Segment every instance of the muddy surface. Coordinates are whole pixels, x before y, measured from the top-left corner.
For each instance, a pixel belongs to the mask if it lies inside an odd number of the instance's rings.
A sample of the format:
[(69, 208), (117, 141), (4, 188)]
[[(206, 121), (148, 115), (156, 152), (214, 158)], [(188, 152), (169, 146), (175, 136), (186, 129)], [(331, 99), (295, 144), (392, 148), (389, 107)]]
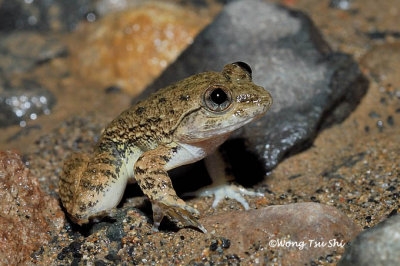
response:
[[(320, 133), (310, 147), (284, 160), (258, 184), (253, 188), (266, 194), (264, 198), (248, 198), (251, 207), (261, 209), (267, 206), (305, 202), (314, 202), (332, 206), (345, 215), (359, 227), (365, 230), (398, 213), (400, 206), (399, 182), (400, 174), (400, 31), (400, 0), (388, 0), (378, 4), (374, 0), (348, 1), (349, 6), (334, 5), (328, 0), (283, 0), (271, 1), (297, 9), (309, 15), (333, 50), (352, 55), (369, 81), (369, 89), (356, 109), (342, 123), (331, 126)], [(38, 179), (42, 189), (55, 198), (58, 194), (57, 183), (63, 159), (73, 151), (88, 150), (95, 142), (103, 127), (130, 104), (133, 97), (142, 91), (191, 41), (202, 28), (210, 22), (225, 1), (196, 1), (204, 4), (189, 4), (185, 1), (178, 1), (178, 6), (156, 9), (165, 11), (166, 19), (187, 9), (192, 14), (191, 21), (186, 24), (179, 20), (179, 14), (174, 19), (179, 27), (178, 31), (188, 38), (180, 41), (174, 57), (156, 49), (149, 59), (149, 52), (138, 60), (150, 60), (140, 68), (140, 81), (132, 83), (124, 65), (133, 62), (128, 50), (114, 58), (101, 45), (105, 42), (122, 44), (126, 49), (127, 40), (122, 39), (118, 34), (100, 35), (100, 39), (93, 41), (96, 24), (119, 28), (124, 22), (115, 23), (102, 20), (95, 22), (82, 21), (73, 32), (48, 31), (40, 34), (51, 35), (67, 47), (68, 52), (42, 60), (25, 63), (29, 67), (20, 71), (0, 69), (0, 77), (12, 85), (21, 80), (34, 80), (54, 95), (56, 102), (49, 113), (26, 119), (26, 124), (0, 127), (0, 150), (17, 149), (24, 161)], [(47, 264), (90, 263), (98, 265), (129, 263), (141, 264), (158, 263), (168, 264), (225, 263), (279, 263), (284, 261), (281, 250), (270, 248), (265, 241), (231, 253), (229, 236), (221, 234), (218, 230), (208, 236), (191, 229), (178, 230), (171, 224), (166, 223), (159, 234), (151, 233), (151, 212), (148, 203), (141, 197), (137, 187), (130, 187), (116, 222), (105, 221), (89, 228), (79, 228), (67, 221), (57, 238), (31, 255), (32, 262)], [(195, 199), (188, 200), (207, 219), (241, 209), (240, 203), (226, 200), (215, 210), (208, 208), (213, 203), (211, 198)], [(310, 258), (309, 263), (328, 264), (337, 262), (345, 249), (339, 248), (330, 253)], [(86, 55), (92, 46), (103, 55)], [(155, 57), (166, 61), (154, 67)], [(103, 69), (107, 78), (95, 77)], [(152, 20), (145, 22), (151, 25), (157, 25)], [(166, 47), (177, 45), (171, 41)], [(125, 10), (118, 18), (124, 19)], [(129, 21), (132, 16), (126, 16)], [(178, 185), (180, 190), (186, 190)]]

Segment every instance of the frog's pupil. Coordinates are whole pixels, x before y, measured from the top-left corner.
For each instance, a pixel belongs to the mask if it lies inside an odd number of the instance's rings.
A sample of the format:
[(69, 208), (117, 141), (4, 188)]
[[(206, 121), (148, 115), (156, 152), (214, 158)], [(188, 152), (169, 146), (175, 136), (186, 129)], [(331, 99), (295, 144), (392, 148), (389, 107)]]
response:
[(211, 93), (210, 97), (211, 99), (214, 103), (219, 105), (223, 103), (227, 100), (227, 94), (221, 88), (217, 88)]

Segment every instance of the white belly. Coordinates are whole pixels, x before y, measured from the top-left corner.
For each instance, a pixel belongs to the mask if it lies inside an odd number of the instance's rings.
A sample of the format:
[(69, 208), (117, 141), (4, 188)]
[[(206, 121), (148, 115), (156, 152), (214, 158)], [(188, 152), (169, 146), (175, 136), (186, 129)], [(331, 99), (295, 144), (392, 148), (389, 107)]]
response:
[(215, 138), (194, 143), (178, 143), (178, 148), (177, 152), (173, 155), (171, 159), (165, 166), (165, 170), (170, 170), (180, 166), (195, 162), (200, 160), (215, 152), (215, 150), (229, 137), (229, 133), (225, 135), (219, 136)]

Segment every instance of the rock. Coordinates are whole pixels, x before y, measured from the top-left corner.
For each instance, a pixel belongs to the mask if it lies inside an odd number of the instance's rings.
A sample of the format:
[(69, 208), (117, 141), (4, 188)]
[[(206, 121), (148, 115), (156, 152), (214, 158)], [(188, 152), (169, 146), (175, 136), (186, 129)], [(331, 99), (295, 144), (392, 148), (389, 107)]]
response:
[[(230, 240), (229, 250), (230, 254), (235, 254), (242, 255), (254, 245), (258, 245), (266, 250), (272, 249), (279, 253), (281, 258), (280, 264), (285, 265), (303, 265), (308, 264), (313, 260), (333, 253), (346, 243), (353, 239), (359, 232), (360, 228), (345, 215), (333, 207), (315, 203), (298, 203), (294, 204), (269, 206), (259, 209), (247, 211), (236, 211), (207, 217), (201, 220), (202, 224), (206, 227), (209, 232), (216, 231), (213, 234), (227, 238)], [(316, 247), (317, 242), (326, 245), (325, 247)], [(278, 247), (278, 242), (284, 246)]]
[(52, 93), (32, 80), (23, 80), (17, 82), (20, 83), (13, 86), (6, 81), (4, 85), (0, 84), (0, 128), (18, 124), (22, 127), (25, 127), (27, 120), (35, 120), (39, 115), (46, 114), (46, 115), (50, 114), (51, 110), (55, 103), (55, 98)]
[(400, 259), (400, 215), (396, 215), (380, 223), (374, 227), (364, 231), (355, 238), (346, 249), (341, 259), (338, 264), (342, 266), (349, 265), (392, 265), (399, 265)]
[(40, 190), (38, 179), (30, 175), (29, 171), (24, 165), (19, 155), (10, 151), (5, 152), (0, 152), (0, 238), (0, 264), (5, 265), (13, 265), (20, 264), (27, 260), (30, 254), (41, 246), (49, 242), (61, 229), (64, 223), (64, 215), (59, 205), (57, 200), (44, 193)]
[(66, 47), (57, 37), (39, 33), (19, 31), (20, 32), (6, 33), (0, 33), (1, 42), (0, 43), (0, 75), (2, 71), (6, 75), (17, 72), (24, 72), (30, 70), (34, 67), (50, 60), (54, 58), (67, 55)]
[(58, 1), (51, 0), (47, 1), (21, 0), (4, 0), (0, 2), (0, 31), (25, 30), (73, 30), (79, 22), (84, 19), (86, 14), (92, 9), (92, 1), (88, 0), (80, 0)]
[(332, 52), (308, 17), (302, 13), (293, 11), (283, 7), (258, 1), (236, 1), (226, 5), (215, 21), (199, 34), (192, 45), (182, 53), (178, 59), (166, 69), (163, 73), (137, 100), (142, 99), (152, 92), (167, 85), (196, 73), (206, 71), (220, 71), (225, 64), (237, 61), (247, 62), (253, 69), (253, 81), (271, 91), (274, 101), (271, 111), (259, 121), (244, 128), (238, 136), (246, 139), (248, 149), (262, 159), (263, 166), (266, 170), (274, 168), (284, 155), (309, 145), (319, 129), (334, 122), (343, 120), (355, 106), (367, 89), (367, 82), (361, 74), (357, 65), (350, 56)]
[(343, 10), (349, 10), (353, 1), (351, 0), (331, 0), (329, 4), (330, 7)]
[[(132, 0), (128, 1), (124, 0), (96, 0), (94, 4), (95, 9), (94, 9), (96, 13), (102, 16), (112, 12), (120, 11), (135, 7), (143, 3), (143, 0)], [(216, 1), (198, 0), (192, 1), (194, 0), (182, 0), (178, 1), (174, 1), (179, 3), (179, 5), (184, 6), (196, 7), (198, 11), (205, 11), (204, 8), (208, 8), (210, 9), (215, 8)], [(222, 3), (222, 0), (217, 1)], [(204, 12), (201, 13), (204, 15)], [(211, 10), (207, 10), (207, 12), (209, 11)], [(233, 0), (226, 0), (231, 1)]]
[(137, 5), (133, 8), (127, 9), (121, 12), (111, 13), (100, 20), (96, 23), (83, 25), (76, 33), (77, 44), (71, 46), (72, 68), (77, 70), (78, 75), (93, 82), (100, 83), (99, 87), (118, 86), (133, 95), (137, 95), (171, 62), (176, 58), (183, 49), (193, 41), (193, 37), (208, 23), (210, 19), (198, 15), (194, 12), (176, 5), (156, 2), (154, 3)]

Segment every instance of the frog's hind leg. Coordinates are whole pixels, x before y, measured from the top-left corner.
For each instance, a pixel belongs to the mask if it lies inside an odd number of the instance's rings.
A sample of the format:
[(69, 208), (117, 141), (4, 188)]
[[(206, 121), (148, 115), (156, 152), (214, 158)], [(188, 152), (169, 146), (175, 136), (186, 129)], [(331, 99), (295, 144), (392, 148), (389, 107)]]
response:
[(73, 221), (79, 224), (87, 223), (90, 218), (104, 215), (118, 204), (121, 199), (127, 183), (127, 179), (125, 165), (121, 163), (120, 158), (116, 157), (111, 153), (105, 152), (99, 152), (91, 156), (84, 154), (74, 154), (65, 162), (59, 185), (60, 191), (60, 197), (65, 208)]
[(171, 149), (166, 147), (160, 147), (155, 150), (151, 150), (144, 153), (142, 155), (135, 164), (134, 173), (136, 179), (144, 194), (149, 197), (152, 204), (154, 224), (154, 229), (157, 230), (164, 216), (167, 216), (174, 221), (178, 221), (187, 226), (192, 226), (197, 228), (206, 233), (206, 229), (198, 222), (195, 216), (199, 214), (197, 210), (189, 206), (181, 199), (177, 196), (167, 172), (165, 168), (166, 163), (171, 159)]
[(59, 194), (64, 207), (67, 211), (72, 217), (71, 218), (76, 222), (84, 223), (89, 220), (81, 216), (81, 219), (74, 219), (76, 215), (71, 215), (75, 212), (76, 206), (76, 196), (79, 192), (80, 183), (83, 171), (84, 173), (91, 158), (86, 154), (78, 153), (74, 153), (66, 159), (65, 163), (64, 161), (63, 171), (60, 177), (59, 186)]

